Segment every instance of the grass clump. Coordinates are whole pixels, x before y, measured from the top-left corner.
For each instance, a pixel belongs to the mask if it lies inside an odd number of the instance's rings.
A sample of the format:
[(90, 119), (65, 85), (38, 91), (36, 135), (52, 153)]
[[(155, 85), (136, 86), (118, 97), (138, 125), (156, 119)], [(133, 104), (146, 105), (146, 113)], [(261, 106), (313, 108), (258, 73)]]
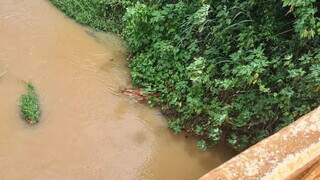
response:
[(20, 98), (20, 102), (19, 105), (21, 113), (22, 118), (30, 124), (34, 124), (38, 123), (41, 115), (41, 113), (38, 96), (36, 93), (34, 86), (30, 83), (27, 83), (26, 85), (27, 93), (22, 95)]

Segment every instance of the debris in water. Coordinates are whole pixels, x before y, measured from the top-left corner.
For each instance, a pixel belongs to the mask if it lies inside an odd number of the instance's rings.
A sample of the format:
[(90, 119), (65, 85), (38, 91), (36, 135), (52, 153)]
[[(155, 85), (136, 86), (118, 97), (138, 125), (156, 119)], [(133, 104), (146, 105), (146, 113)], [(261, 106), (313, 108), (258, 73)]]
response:
[(120, 93), (122, 94), (133, 98), (137, 101), (141, 103), (145, 103), (150, 97), (157, 97), (161, 96), (157, 93), (153, 93), (149, 94), (144, 93), (142, 89), (134, 89), (130, 88), (126, 88), (124, 89), (120, 89)]
[(0, 78), (1, 78), (6, 75), (7, 71), (5, 71), (0, 74)]
[(125, 95), (133, 98), (139, 102), (144, 102), (148, 100), (146, 99), (148, 99), (146, 95), (144, 95), (143, 91), (140, 89), (131, 89), (127, 88), (125, 89), (121, 89), (120, 92), (121, 93)]

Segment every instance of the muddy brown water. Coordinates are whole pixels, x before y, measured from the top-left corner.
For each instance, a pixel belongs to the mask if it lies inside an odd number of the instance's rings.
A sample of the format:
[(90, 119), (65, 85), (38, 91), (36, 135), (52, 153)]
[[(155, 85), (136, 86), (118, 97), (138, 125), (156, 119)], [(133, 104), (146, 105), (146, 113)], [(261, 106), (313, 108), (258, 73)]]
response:
[[(8, 72), (0, 78), (0, 180), (44, 180), (66, 180), (75, 179), (79, 180), (134, 179), (153, 179), (160, 180), (195, 179), (217, 166), (231, 157), (233, 153), (224, 147), (219, 146), (207, 152), (201, 152), (196, 149), (194, 140), (174, 135), (166, 128), (166, 121), (159, 112), (116, 93), (117, 89), (130, 86), (129, 75), (125, 59), (125, 51), (120, 41), (115, 36), (99, 33), (88, 33), (87, 30), (66, 17), (45, 0), (0, 0), (0, 73)], [(33, 82), (39, 94), (43, 112), (41, 121), (38, 125), (30, 127), (20, 118), (17, 104), (19, 97), (24, 91), (24, 80)]]

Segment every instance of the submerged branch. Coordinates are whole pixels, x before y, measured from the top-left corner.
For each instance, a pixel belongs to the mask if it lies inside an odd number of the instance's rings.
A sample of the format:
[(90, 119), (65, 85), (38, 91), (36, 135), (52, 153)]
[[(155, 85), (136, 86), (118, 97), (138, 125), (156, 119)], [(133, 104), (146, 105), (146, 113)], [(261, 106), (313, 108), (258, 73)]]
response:
[(0, 78), (1, 78), (6, 75), (7, 71), (3, 71), (5, 72), (0, 73)]

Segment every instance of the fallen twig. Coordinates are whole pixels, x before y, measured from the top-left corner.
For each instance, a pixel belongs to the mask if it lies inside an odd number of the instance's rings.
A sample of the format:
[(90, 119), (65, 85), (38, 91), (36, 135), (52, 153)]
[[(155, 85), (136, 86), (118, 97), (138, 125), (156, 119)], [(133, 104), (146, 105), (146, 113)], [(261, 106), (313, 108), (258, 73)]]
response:
[(161, 95), (157, 93), (153, 93), (145, 94), (142, 89), (135, 89), (127, 88), (125, 89), (120, 89), (120, 93), (122, 93), (124, 95), (131, 97), (137, 101), (141, 103), (143, 103), (147, 101), (150, 97), (158, 97)]
[(123, 89), (119, 91), (121, 92), (120, 93), (124, 94), (125, 95), (133, 98), (139, 102), (144, 102), (148, 99), (147, 98), (143, 93), (141, 89)]

